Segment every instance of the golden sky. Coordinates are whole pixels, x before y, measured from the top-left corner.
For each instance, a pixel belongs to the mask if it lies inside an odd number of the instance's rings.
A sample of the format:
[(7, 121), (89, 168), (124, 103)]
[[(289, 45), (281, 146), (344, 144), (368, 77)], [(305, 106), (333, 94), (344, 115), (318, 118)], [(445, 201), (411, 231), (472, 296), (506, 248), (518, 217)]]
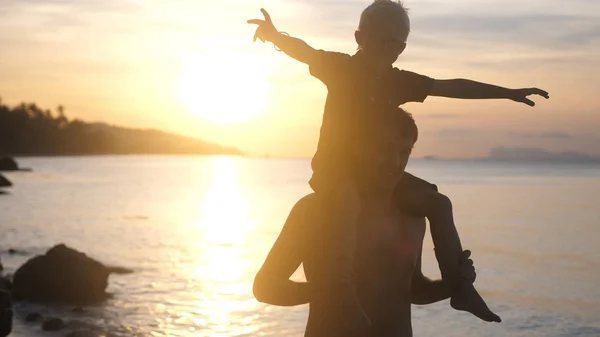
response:
[[(45, 108), (65, 104), (68, 116), (128, 126), (157, 128), (237, 147), (249, 153), (289, 156), (311, 156), (316, 146), (326, 89), (320, 82), (309, 75), (307, 67), (275, 51), (270, 45), (252, 42), (253, 28), (245, 23), (248, 18), (260, 18), (259, 8), (265, 7), (271, 14), (278, 29), (304, 39), (315, 48), (352, 53), (355, 49), (353, 34), (361, 11), (370, 1), (274, 0), (215, 1), (199, 0), (1, 0), (0, 8), (0, 95), (5, 102), (34, 101)], [(597, 98), (600, 79), (600, 1), (594, 0), (426, 0), (406, 0), (413, 24), (408, 47), (395, 66), (441, 79), (460, 77), (511, 87), (538, 86), (550, 92), (551, 100), (536, 99), (539, 106), (532, 108), (508, 101), (457, 101), (429, 97), (423, 104), (413, 103), (404, 107), (415, 115), (422, 135), (415, 151), (416, 156), (431, 154), (452, 157), (485, 156), (491, 147), (538, 147), (553, 150), (572, 150), (600, 155), (600, 102)]]

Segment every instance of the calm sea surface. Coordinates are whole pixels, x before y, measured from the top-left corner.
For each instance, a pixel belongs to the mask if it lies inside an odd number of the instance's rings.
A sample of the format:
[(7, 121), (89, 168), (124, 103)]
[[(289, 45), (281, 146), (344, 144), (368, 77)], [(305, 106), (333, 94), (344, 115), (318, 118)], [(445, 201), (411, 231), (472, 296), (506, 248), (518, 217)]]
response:
[[(294, 203), (308, 192), (309, 161), (218, 157), (194, 157), (130, 156), (115, 157), (21, 158), (20, 164), (35, 171), (5, 174), (15, 185), (8, 195), (0, 195), (0, 248), (4, 265), (11, 272), (32, 255), (44, 252), (55, 243), (63, 242), (108, 264), (129, 267), (136, 271), (131, 275), (111, 275), (109, 290), (115, 296), (102, 306), (86, 308), (83, 314), (70, 313), (71, 307), (57, 308), (19, 304), (14, 336), (45, 336), (37, 324), (25, 323), (21, 317), (32, 311), (60, 317), (83, 329), (94, 330), (108, 336), (302, 336), (308, 307), (282, 308), (257, 303), (251, 293), (252, 281)], [(453, 199), (458, 226), (465, 247), (473, 251), (478, 274), (477, 285), (490, 305), (505, 321), (500, 324), (485, 324), (467, 314), (451, 310), (448, 302), (414, 307), (413, 320), (415, 337), (488, 336), (559, 336), (600, 337), (600, 166), (430, 161), (410, 162), (410, 171), (434, 182)], [(429, 237), (425, 241), (424, 270), (429, 277), (439, 277)], [(6, 255), (8, 247), (23, 250), (28, 254), (13, 256)], [(301, 281), (304, 275), (300, 269), (293, 277)]]

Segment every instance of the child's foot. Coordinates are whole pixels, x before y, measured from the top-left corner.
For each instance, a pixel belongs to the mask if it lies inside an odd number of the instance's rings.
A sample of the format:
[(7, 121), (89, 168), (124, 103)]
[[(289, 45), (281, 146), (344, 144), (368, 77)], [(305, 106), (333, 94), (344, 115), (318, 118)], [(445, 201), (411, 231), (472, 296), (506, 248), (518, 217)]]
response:
[(463, 284), (465, 285), (460, 285), (455, 294), (451, 298), (450, 304), (454, 309), (469, 312), (481, 319), (488, 322), (501, 322), (501, 318), (490, 310), (483, 299), (479, 294), (472, 284)]

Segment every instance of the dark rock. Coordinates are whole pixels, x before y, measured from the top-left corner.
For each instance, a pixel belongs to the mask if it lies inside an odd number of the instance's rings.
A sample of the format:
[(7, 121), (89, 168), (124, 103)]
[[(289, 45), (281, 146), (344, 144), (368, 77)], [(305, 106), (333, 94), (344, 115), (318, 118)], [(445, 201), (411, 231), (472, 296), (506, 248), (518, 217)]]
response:
[(17, 163), (14, 158), (10, 157), (0, 157), (0, 171), (15, 171), (19, 170), (19, 168)]
[(9, 187), (13, 186), (12, 185), (12, 184), (7, 178), (0, 174), (0, 188)]
[(71, 311), (75, 313), (83, 313), (84, 311), (82, 307), (80, 306), (76, 306), (78, 307), (73, 308)]
[(9, 157), (5, 156), (4, 157), (0, 157), (0, 171), (25, 171), (29, 172), (33, 170), (30, 168), (21, 168), (13, 157)]
[(38, 313), (28, 313), (25, 319), (28, 322), (36, 322), (42, 318), (42, 315)]
[(12, 301), (11, 295), (9, 291), (5, 289), (0, 289), (0, 337), (6, 337), (11, 333), (12, 329), (13, 318)]
[(105, 290), (108, 284), (109, 271), (103, 264), (74, 249), (67, 247), (62, 243), (50, 249), (45, 255), (38, 255), (29, 260), (16, 271), (13, 277), (13, 295), (16, 300), (28, 300), (34, 302), (52, 302), (73, 303), (78, 305), (101, 301), (107, 298)]
[(3, 277), (0, 277), (0, 290), (4, 289), (5, 290), (11, 291), (12, 289), (12, 283), (9, 275), (7, 275)]
[(6, 252), (10, 255), (18, 255), (25, 256), (30, 255), (27, 251), (18, 249), (11, 248)]
[(45, 331), (57, 331), (65, 327), (65, 323), (60, 319), (56, 318), (51, 318), (43, 323), (42, 326), (42, 330)]

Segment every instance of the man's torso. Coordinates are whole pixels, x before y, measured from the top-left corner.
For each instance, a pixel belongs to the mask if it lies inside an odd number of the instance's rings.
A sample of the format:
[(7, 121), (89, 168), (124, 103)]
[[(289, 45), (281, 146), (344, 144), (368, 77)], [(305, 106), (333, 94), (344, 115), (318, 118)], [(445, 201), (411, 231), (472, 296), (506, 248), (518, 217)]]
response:
[[(387, 217), (374, 217), (366, 215), (361, 218), (355, 259), (356, 285), (357, 294), (363, 307), (373, 322), (366, 337), (412, 337), (410, 296), (412, 276), (416, 262), (421, 253), (421, 247), (425, 231), (425, 221), (421, 218), (413, 218), (400, 214)], [(324, 256), (328, 251), (324, 233), (314, 233), (315, 240), (311, 244), (310, 255), (305, 258), (304, 268), (308, 282), (318, 282), (321, 277), (320, 267)], [(322, 322), (322, 316), (327, 314), (326, 309), (316, 304), (311, 304), (306, 337), (329, 337), (336, 336), (335, 327), (316, 326), (316, 322)], [(315, 226), (326, 231), (328, 226)]]

